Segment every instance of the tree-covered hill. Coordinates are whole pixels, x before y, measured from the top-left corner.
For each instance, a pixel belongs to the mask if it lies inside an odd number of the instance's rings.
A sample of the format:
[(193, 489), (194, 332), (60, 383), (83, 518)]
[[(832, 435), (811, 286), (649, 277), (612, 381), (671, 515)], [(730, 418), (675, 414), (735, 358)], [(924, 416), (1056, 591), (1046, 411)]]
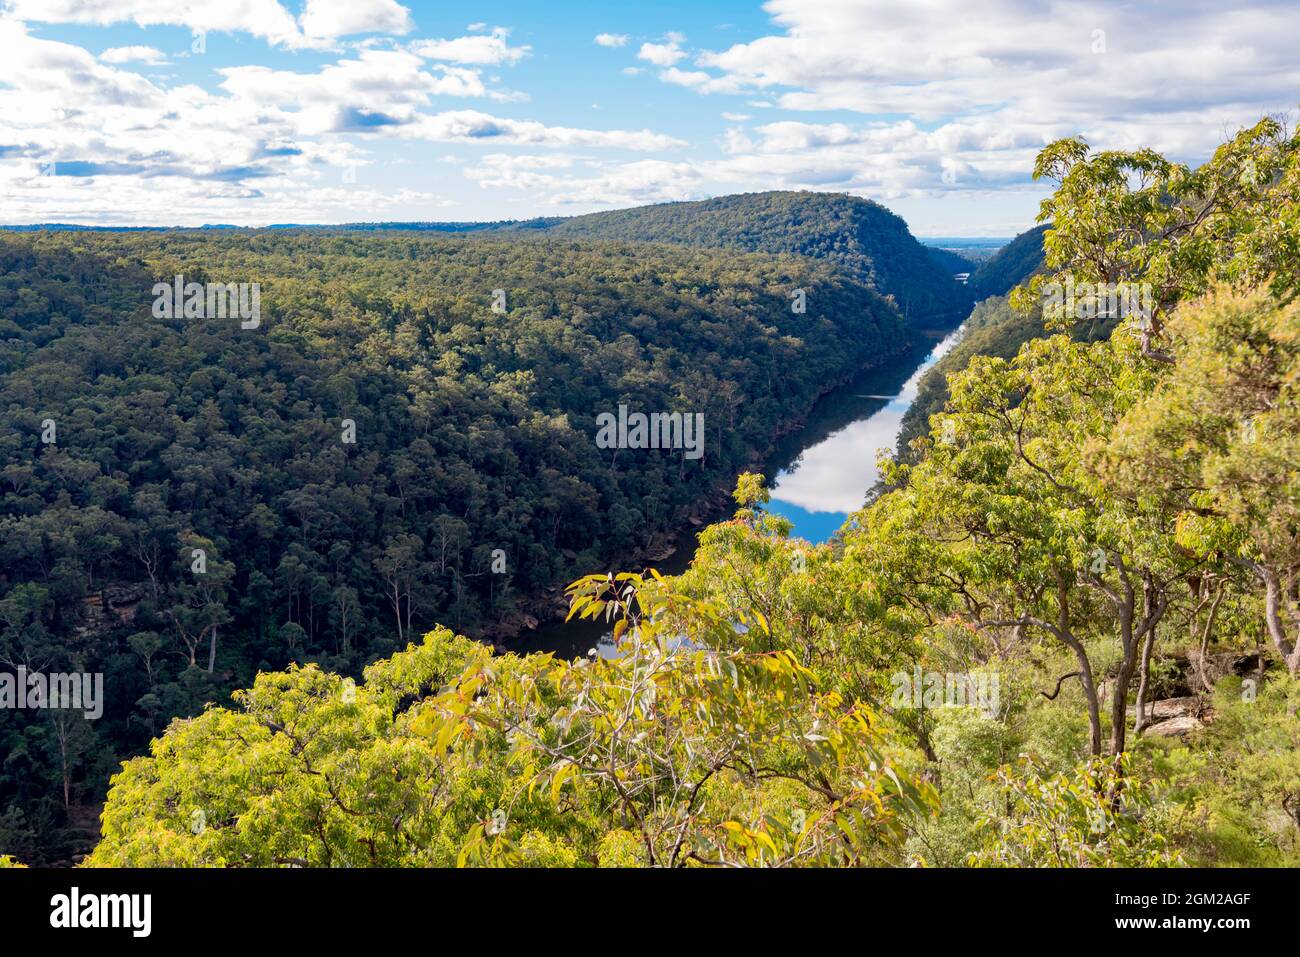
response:
[[(410, 233), (224, 231), (0, 233), (0, 659), (32, 669), (105, 672), (107, 711), (99, 722), (76, 721), (71, 741), (42, 713), (1, 710), (0, 848), (36, 862), (69, 853), (76, 808), (101, 793), (114, 760), (140, 748), (174, 716), (192, 715), (267, 669), (310, 660), (350, 674), (439, 622), (476, 635), (511, 615), (554, 607), (536, 601), (579, 574), (640, 553), (748, 464), (835, 382), (908, 343), (898, 312), (869, 288), (806, 258), (546, 237), (483, 238)], [(597, 447), (597, 417), (625, 404), (633, 411), (704, 414), (704, 450)], [(185, 281), (260, 284), (260, 322), (252, 329), (233, 318), (155, 318), (153, 284)], [(806, 312), (791, 309), (795, 289), (805, 290)]]
[(1051, 224), (1044, 224), (1021, 233), (975, 269), (968, 283), (968, 289), (976, 299), (1004, 295), (1018, 285), (1024, 282), (1035, 272), (1043, 268), (1045, 261), (1043, 246), (1043, 238)]
[(1077, 331), (1087, 316), (1055, 317), (1060, 333), (1027, 341), (1011, 357), (977, 356), (952, 381), (951, 395), (914, 464), (884, 462), (888, 490), (851, 517), (838, 538), (817, 547), (790, 537), (791, 522), (769, 511), (761, 475), (739, 476), (734, 518), (704, 530), (691, 569), (674, 578), (636, 573), (587, 576), (570, 586), (572, 615), (610, 620), (621, 652), (610, 660), (557, 661), (549, 655), (497, 655), (442, 628), (368, 668), (359, 684), (315, 666), (261, 674), (226, 707), (172, 725), (114, 778), (92, 864), (107, 866), (399, 866), (403, 865), (1168, 867), (1188, 865), (1297, 866), (1300, 852), (1300, 304), (1300, 138), (1268, 118), (1236, 135), (1195, 171), (1149, 151), (1095, 153), (1079, 140), (1056, 141), (1041, 152), (1034, 173), (1058, 184), (1046, 203), (1048, 271), (1055, 281), (1150, 284), (1156, 307), (1094, 338)]
[[(1045, 335), (1041, 314), (1012, 309), (1005, 295), (1045, 267), (1043, 237), (1049, 226), (1043, 225), (1024, 232), (973, 271), (967, 285), (973, 296), (980, 300), (967, 318), (961, 339), (924, 374), (918, 384), (917, 398), (904, 414), (898, 441), (899, 453), (910, 460), (915, 456), (909, 447), (912, 440), (928, 431), (929, 416), (942, 409), (948, 397), (948, 380), (954, 374), (966, 368), (972, 357), (979, 355), (1012, 358), (1026, 341)], [(1111, 326), (1100, 322), (1083, 333), (1094, 337), (1107, 334)]]
[(667, 203), (567, 218), (518, 223), (513, 230), (542, 231), (552, 235), (669, 243), (708, 248), (718, 247), (772, 253), (792, 253), (829, 261), (850, 276), (873, 284), (882, 294), (893, 296), (909, 321), (934, 326), (962, 318), (971, 297), (915, 238), (901, 218), (873, 201), (836, 193), (775, 191), (726, 196), (703, 201)]
[[(972, 270), (974, 264), (954, 252), (927, 247), (914, 239), (903, 219), (873, 201), (839, 193), (771, 191), (723, 196), (703, 201), (666, 203), (569, 217), (543, 217), (521, 221), (467, 222), (361, 222), (305, 227), (287, 223), (264, 227), (268, 230), (309, 228), (324, 232), (391, 232), (482, 233), (512, 236), (545, 233), (568, 237), (672, 244), (778, 254), (794, 254), (823, 260), (896, 301), (908, 320), (931, 328), (962, 319), (972, 302), (971, 290), (953, 281), (953, 273)], [(52, 224), (48, 228), (66, 231), (95, 231), (107, 228)], [(42, 226), (0, 227), (18, 231), (40, 230)], [(225, 225), (205, 229), (230, 229)]]

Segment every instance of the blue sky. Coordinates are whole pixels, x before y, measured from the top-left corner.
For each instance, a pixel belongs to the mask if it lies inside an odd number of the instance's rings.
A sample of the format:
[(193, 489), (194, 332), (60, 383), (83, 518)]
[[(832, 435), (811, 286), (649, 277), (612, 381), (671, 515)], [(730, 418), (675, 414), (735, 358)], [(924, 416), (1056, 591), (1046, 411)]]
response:
[(1197, 163), (1237, 127), (1295, 106), (1300, 77), (1294, 2), (1174, 3), (915, 0), (709, 0), (622, 4), (567, 0), (452, 4), (377, 0), (0, 0), (0, 221), (171, 224), (495, 219), (555, 215), (760, 189), (821, 189), (870, 196), (904, 216), (918, 235), (1011, 235), (1031, 225), (1046, 187), (1028, 178), (1036, 150), (1059, 136), (1082, 135), (1098, 148), (1153, 146), (1182, 161)]

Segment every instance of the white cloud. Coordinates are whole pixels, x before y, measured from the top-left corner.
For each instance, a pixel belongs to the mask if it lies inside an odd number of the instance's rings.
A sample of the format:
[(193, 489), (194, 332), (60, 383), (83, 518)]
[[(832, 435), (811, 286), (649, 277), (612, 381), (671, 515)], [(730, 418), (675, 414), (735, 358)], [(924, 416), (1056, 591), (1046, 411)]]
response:
[(703, 176), (693, 163), (644, 160), (603, 167), (595, 177), (571, 180), (553, 187), (548, 201), (555, 205), (600, 206), (617, 207), (703, 197)]
[(507, 119), (472, 110), (462, 110), (422, 116), (411, 127), (400, 130), (400, 134), (444, 142), (489, 143), (567, 147), (604, 147), (646, 151), (655, 151), (686, 145), (683, 141), (645, 129), (637, 131), (619, 130), (594, 130), (546, 125), (536, 121)]
[[(451, 198), (424, 190), (378, 188), (365, 182), (347, 184), (338, 169), (327, 177), (309, 182), (288, 179), (254, 188), (239, 185), (204, 183), (178, 179), (135, 180), (129, 177), (114, 177), (112, 185), (114, 205), (104, 204), (105, 178), (39, 177), (36, 187), (25, 190), (6, 203), (5, 221), (13, 224), (47, 222), (90, 222), (106, 225), (194, 226), (217, 222), (256, 226), (277, 223), (307, 223), (411, 219), (464, 218), (448, 215), (447, 210), (457, 205)], [(0, 189), (4, 188), (6, 171), (0, 163)]]
[[(763, 91), (783, 108), (804, 111), (846, 110), (869, 114), (898, 113), (926, 123), (962, 116), (1002, 116), (1015, 125), (1032, 122), (1096, 135), (1112, 123), (1141, 130), (1144, 141), (1169, 149), (1184, 142), (1183, 131), (1161, 118), (1196, 109), (1208, 111), (1198, 150), (1215, 145), (1226, 124), (1244, 123), (1267, 111), (1289, 106), (1300, 83), (1300, 63), (1294, 58), (1294, 11), (1289, 4), (1259, 0), (1235, 4), (1232, 10), (1198, 0), (1171, 9), (1104, 0), (1037, 5), (1017, 0), (987, 0), (975, 15), (963, 0), (933, 0), (921, 6), (909, 0), (771, 0), (765, 6), (782, 32), (697, 56), (695, 62), (713, 81), (689, 73), (660, 76), (704, 92)], [(1104, 52), (1099, 52), (1098, 31), (1104, 31)]]
[(739, 93), (745, 88), (742, 80), (729, 76), (715, 77), (703, 71), (684, 71), (676, 67), (669, 67), (660, 72), (659, 77), (665, 82), (689, 88), (701, 93)]
[(164, 65), (168, 63), (165, 55), (154, 47), (137, 45), (111, 48), (102, 52), (99, 57), (102, 62), (115, 65), (130, 62), (138, 62), (148, 65)]
[(410, 26), (409, 12), (393, 0), (306, 0), (300, 24), (279, 0), (187, 0), (181, 4), (172, 0), (7, 0), (9, 13), (17, 19), (31, 22), (106, 25), (131, 21), (139, 26), (179, 26), (198, 32), (244, 32), (272, 43), (292, 47), (327, 47), (339, 36), (367, 32), (405, 33)]
[(428, 70), (423, 59), (406, 51), (362, 49), (356, 58), (337, 61), (312, 74), (253, 66), (222, 68), (220, 85), (234, 100), (276, 110), (278, 119), (303, 136), (345, 132), (367, 134), (383, 134), (417, 122), (421, 111), (437, 96), (480, 97), (489, 93), (476, 70), (439, 64)]
[[(716, 51), (687, 52), (680, 34), (641, 48), (639, 59), (656, 65), (660, 81), (704, 94), (762, 96), (749, 105), (810, 114), (833, 111), (862, 114), (862, 121), (802, 122), (784, 118), (747, 132), (732, 127), (719, 140), (725, 158), (696, 164), (702, 176), (722, 189), (803, 188), (844, 190), (886, 199), (964, 195), (972, 197), (1043, 190), (1028, 181), (1034, 155), (1050, 140), (1079, 133), (1099, 148), (1155, 147), (1178, 158), (1199, 162), (1230, 132), (1269, 113), (1290, 108), (1300, 85), (1300, 62), (1293, 56), (1294, 18), (1286, 3), (1248, 0), (1229, 11), (1207, 0), (1183, 3), (1174, 11), (1111, 0), (1083, 0), (1042, 6), (1018, 0), (992, 0), (980, 6), (976, 23), (968, 3), (953, 0), (770, 0), (764, 5), (776, 27), (766, 35)], [(723, 117), (737, 123), (743, 114), (725, 113)]]
[[(1282, 0), (1242, 0), (1229, 11), (1207, 0), (1188, 0), (1173, 11), (1116, 0), (1065, 0), (1049, 7), (1022, 0), (987, 0), (976, 15), (955, 0), (767, 0), (772, 25), (746, 41), (700, 51), (675, 32), (639, 46), (626, 34), (601, 33), (594, 43), (637, 50), (624, 75), (656, 74), (669, 104), (692, 103), (682, 92), (739, 97), (719, 104), (730, 127), (705, 135), (689, 153), (632, 160), (616, 151), (652, 153), (688, 144), (625, 119), (610, 131), (463, 108), (526, 97), (500, 88), (495, 68), (517, 64), (533, 52), (501, 27), (473, 23), (462, 37), (391, 39), (413, 27), (405, 6), (394, 0), (0, 0), (0, 181), (7, 200), (3, 218), (140, 219), (159, 195), (186, 211), (213, 205), (198, 221), (251, 221), (271, 208), (279, 219), (305, 219), (313, 201), (340, 209), (340, 168), (359, 166), (377, 193), (391, 173), (384, 156), (400, 149), (418, 169), (421, 142), (455, 144), (468, 182), (512, 194), (524, 216), (534, 206), (597, 207), (769, 188), (837, 189), (927, 210), (931, 224), (962, 200), (986, 222), (1031, 208), (1044, 188), (1027, 180), (1035, 153), (1053, 139), (1079, 133), (1100, 148), (1152, 147), (1195, 162), (1237, 127), (1293, 105), (1300, 80), (1290, 5)], [(170, 25), (196, 30), (242, 32), (283, 48), (340, 51), (288, 70), (283, 52), (210, 66), (194, 83), (141, 68), (163, 62), (155, 47), (115, 47), (99, 55), (30, 33), (19, 18), (41, 23)], [(549, 87), (582, 114), (600, 90)], [(40, 164), (50, 160), (60, 174), (40, 177)], [(1105, 52), (1096, 52), (1095, 30), (1105, 30)], [(1003, 200), (991, 215), (983, 209), (988, 196)], [(420, 205), (446, 201), (417, 190)], [(340, 36), (381, 33), (343, 45)]]
[(420, 40), (411, 46), (412, 51), (428, 59), (443, 60), (465, 64), (488, 65), (514, 64), (530, 54), (531, 46), (510, 47), (507, 41), (509, 31), (497, 26), (489, 34), (469, 36), (452, 39)]
[(406, 34), (412, 27), (409, 11), (394, 0), (307, 0), (300, 21), (302, 30), (310, 38), (333, 38), (354, 34), (375, 32), (394, 34)]
[(572, 168), (579, 159), (571, 154), (557, 154), (544, 155), (528, 154), (515, 155), (505, 154), (489, 154), (479, 158), (464, 170), (465, 177), (485, 188), (506, 188), (527, 190), (551, 188), (557, 180), (551, 171)]
[[(393, 218), (432, 217), (449, 199), (429, 191), (392, 188), (368, 146), (418, 141), (493, 147), (583, 148), (654, 151), (685, 145), (680, 140), (646, 129), (600, 130), (499, 117), (477, 110), (433, 110), (443, 97), (492, 95), (477, 70), (449, 63), (431, 63), (409, 51), (367, 48), (308, 73), (250, 65), (221, 68), (213, 91), (191, 83), (169, 86), (95, 57), (77, 45), (36, 37), (18, 20), (0, 15), (0, 191), (5, 195), (4, 222), (66, 221), (159, 224), (215, 222), (336, 221), (340, 218), (374, 219), (378, 209)], [(346, 169), (370, 170), (356, 186), (341, 178)], [(130, 63), (139, 51), (108, 56)]]
[(650, 160), (608, 164), (565, 154), (547, 156), (491, 154), (463, 172), (466, 177), (487, 189), (510, 189), (528, 191), (534, 202), (556, 207), (616, 207), (701, 197), (704, 177), (693, 164)]
[(666, 43), (643, 43), (636, 57), (661, 67), (670, 67), (682, 60), (688, 54), (679, 46), (685, 39), (676, 33), (668, 36)]

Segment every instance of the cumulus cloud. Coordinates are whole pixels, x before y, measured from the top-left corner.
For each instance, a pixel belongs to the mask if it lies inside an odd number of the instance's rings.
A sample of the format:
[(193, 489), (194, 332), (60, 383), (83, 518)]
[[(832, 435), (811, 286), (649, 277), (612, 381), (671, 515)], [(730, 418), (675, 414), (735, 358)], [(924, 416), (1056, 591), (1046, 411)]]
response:
[(465, 64), (490, 65), (515, 64), (531, 53), (531, 46), (510, 47), (507, 40), (509, 32), (506, 28), (496, 27), (490, 33), (450, 39), (439, 39), (418, 41), (411, 46), (412, 51), (428, 59), (441, 60)]
[(636, 56), (640, 59), (661, 67), (671, 67), (686, 57), (687, 53), (680, 47), (685, 38), (679, 34), (668, 34), (665, 43), (643, 43)]
[(1156, 144), (1171, 149), (1185, 144), (1181, 123), (1165, 124), (1162, 117), (1196, 109), (1208, 111), (1199, 149), (1214, 145), (1225, 123), (1243, 122), (1291, 101), (1300, 79), (1300, 65), (1293, 53), (1294, 13), (1286, 4), (1257, 0), (1235, 5), (1231, 12), (1208, 0), (1190, 0), (1174, 10), (1107, 0), (1041, 5), (1012, 0), (991, 0), (980, 5), (977, 25), (972, 23), (970, 6), (958, 0), (934, 0), (920, 7), (909, 0), (771, 0), (765, 6), (782, 31), (695, 57), (699, 70), (661, 77), (703, 92), (761, 91), (787, 110), (900, 114), (927, 124), (960, 116), (1003, 115), (1016, 125), (1031, 122), (1097, 133), (1127, 122)]
[(300, 20), (303, 33), (312, 38), (330, 38), (363, 33), (405, 34), (411, 29), (412, 23), (409, 11), (394, 0), (306, 0)]
[[(74, 222), (120, 225), (195, 226), (214, 222), (258, 226), (276, 223), (308, 223), (395, 219), (423, 219), (456, 218), (446, 211), (456, 206), (454, 200), (435, 192), (407, 189), (391, 190), (360, 183), (349, 184), (338, 172), (327, 179), (309, 182), (290, 180), (251, 185), (193, 181), (179, 178), (138, 179), (122, 176), (111, 185), (118, 202), (111, 206), (104, 205), (104, 179), (56, 175), (40, 177), (35, 188), (16, 193), (6, 205), (7, 223)], [(5, 177), (13, 174), (0, 163), (0, 189), (6, 189)]]
[[(450, 62), (435, 62), (404, 49), (365, 48), (311, 72), (250, 65), (219, 68), (215, 88), (152, 80), (120, 65), (141, 61), (145, 52), (117, 47), (101, 58), (76, 45), (37, 37), (17, 19), (0, 15), (0, 187), (6, 195), (5, 222), (55, 221), (167, 223), (302, 221), (337, 220), (351, 210), (371, 219), (379, 209), (410, 217), (417, 208), (429, 216), (449, 200), (431, 191), (388, 189), (383, 199), (354, 184), (355, 173), (377, 163), (365, 144), (422, 141), (479, 145), (655, 151), (684, 145), (681, 141), (647, 129), (598, 130), (497, 116), (478, 110), (436, 108), (448, 98), (492, 95), (477, 70)], [(384, 192), (383, 176), (377, 175), (370, 192)], [(406, 196), (415, 206), (404, 207), (397, 197)]]
[(549, 190), (558, 181), (553, 171), (572, 168), (580, 159), (572, 154), (505, 154), (495, 153), (483, 156), (464, 170), (464, 176), (485, 188), (531, 190)]
[(337, 123), (340, 116), (352, 114), (387, 118), (387, 122), (374, 121), (371, 125), (394, 125), (413, 121), (418, 108), (428, 104), (434, 96), (482, 96), (487, 92), (477, 71), (440, 65), (428, 70), (422, 57), (405, 51), (362, 49), (356, 58), (340, 60), (314, 72), (297, 72), (258, 66), (245, 66), (220, 69), (221, 87), (238, 100), (259, 104), (273, 104), (296, 108), (296, 124), (301, 133), (312, 134), (342, 129)]
[(636, 131), (620, 130), (598, 130), (546, 125), (536, 121), (507, 119), (472, 110), (460, 110), (420, 116), (419, 121), (403, 132), (409, 135), (441, 142), (493, 143), (566, 147), (608, 147), (644, 151), (662, 150), (686, 145), (683, 141), (645, 129)]
[(405, 33), (410, 27), (409, 10), (392, 0), (307, 0), (299, 20), (278, 0), (187, 0), (183, 4), (170, 0), (7, 0), (9, 13), (17, 19), (32, 22), (101, 25), (129, 22), (141, 26), (180, 26), (196, 32), (247, 33), (273, 44), (291, 47), (329, 46), (338, 37), (366, 32)]
[(137, 45), (111, 48), (102, 52), (99, 57), (102, 62), (110, 64), (120, 64), (130, 62), (138, 62), (147, 65), (163, 65), (168, 62), (166, 56), (154, 47)]
[[(730, 127), (692, 144), (629, 119), (603, 131), (548, 115), (545, 122), (471, 107), (524, 96), (501, 89), (494, 69), (518, 65), (534, 52), (501, 27), (473, 23), (465, 36), (414, 39), (407, 7), (389, 0), (0, 0), (0, 185), (7, 195), (6, 218), (50, 204), (49, 220), (102, 204), (107, 218), (164, 193), (189, 210), (211, 195), (215, 210), (248, 207), (240, 222), (277, 207), (281, 218), (303, 219), (310, 202), (337, 204), (341, 169), (371, 170), (382, 190), (382, 152), (400, 149), (417, 164), (416, 142), (453, 144), (468, 183), (514, 194), (523, 214), (543, 204), (570, 210), (769, 188), (842, 190), (889, 201), (1023, 198), (1027, 219), (1042, 188), (1027, 178), (1036, 152), (1053, 139), (1078, 133), (1103, 148), (1153, 147), (1196, 163), (1237, 127), (1294, 105), (1300, 66), (1293, 52), (1292, 5), (1280, 0), (1242, 0), (1229, 11), (1211, 0), (1187, 0), (1174, 11), (1117, 0), (1079, 0), (1044, 6), (1021, 0), (986, 0), (977, 17), (956, 0), (767, 0), (770, 23), (743, 41), (702, 49), (673, 32), (643, 44), (622, 33), (598, 33), (596, 45), (629, 50), (625, 63), (591, 69), (656, 77), (673, 106), (713, 95)], [(132, 24), (237, 32), (264, 40), (275, 59), (223, 61), (191, 82), (140, 68), (164, 62), (156, 47), (113, 47), (96, 57), (79, 46), (35, 36), (21, 21), (45, 24)], [(284, 52), (309, 48), (329, 52), (306, 67)], [(586, 108), (594, 93), (584, 89), (568, 108)]]
[[(808, 121), (785, 118), (748, 132), (732, 127), (718, 141), (725, 158), (696, 164), (707, 180), (746, 188), (837, 188), (884, 198), (1034, 191), (1028, 175), (1036, 151), (1055, 138), (1079, 134), (1100, 147), (1125, 149), (1151, 145), (1181, 159), (1198, 163), (1231, 131), (1268, 113), (1291, 107), (1300, 84), (1300, 62), (1293, 56), (1293, 13), (1284, 2), (1247, 0), (1228, 11), (1209, 0), (1189, 0), (1174, 11), (1111, 0), (1084, 0), (1050, 6), (1003, 0), (982, 3), (974, 25), (968, 4), (954, 0), (769, 0), (764, 6), (774, 26), (764, 35), (717, 50), (688, 50), (679, 33), (641, 47), (637, 58), (654, 66), (659, 81), (706, 95), (744, 95), (751, 105), (810, 115)], [(833, 112), (835, 122), (817, 122), (816, 114)], [(740, 113), (723, 114), (738, 123)]]
[(705, 175), (692, 163), (655, 160), (603, 163), (572, 154), (550, 156), (491, 154), (465, 171), (465, 176), (485, 188), (523, 190), (541, 199), (543, 205), (558, 207), (565, 211), (572, 207), (616, 207), (702, 197)]
[(702, 71), (687, 71), (671, 66), (660, 72), (659, 78), (665, 82), (689, 88), (701, 93), (738, 93), (743, 91), (745, 87), (743, 81), (731, 76), (714, 76)]

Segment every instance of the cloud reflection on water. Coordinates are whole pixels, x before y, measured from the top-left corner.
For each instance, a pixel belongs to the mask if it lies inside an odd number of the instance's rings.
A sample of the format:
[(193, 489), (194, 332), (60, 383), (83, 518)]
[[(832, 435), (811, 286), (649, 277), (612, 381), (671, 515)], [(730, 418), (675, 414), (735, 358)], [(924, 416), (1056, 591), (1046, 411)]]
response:
[[(795, 521), (794, 535), (820, 541), (828, 537), (827, 527), (836, 528), (848, 513), (862, 506), (866, 493), (877, 481), (876, 455), (878, 450), (895, 448), (904, 413), (915, 399), (920, 378), (955, 343), (960, 333), (958, 329), (942, 340), (908, 379), (899, 393), (866, 416), (837, 431), (819, 443), (805, 450), (791, 468), (780, 471), (773, 484), (771, 510)], [(831, 527), (824, 521), (825, 513), (841, 516)], [(816, 522), (801, 521), (801, 512), (817, 514)], [(786, 511), (782, 505), (795, 507)]]

